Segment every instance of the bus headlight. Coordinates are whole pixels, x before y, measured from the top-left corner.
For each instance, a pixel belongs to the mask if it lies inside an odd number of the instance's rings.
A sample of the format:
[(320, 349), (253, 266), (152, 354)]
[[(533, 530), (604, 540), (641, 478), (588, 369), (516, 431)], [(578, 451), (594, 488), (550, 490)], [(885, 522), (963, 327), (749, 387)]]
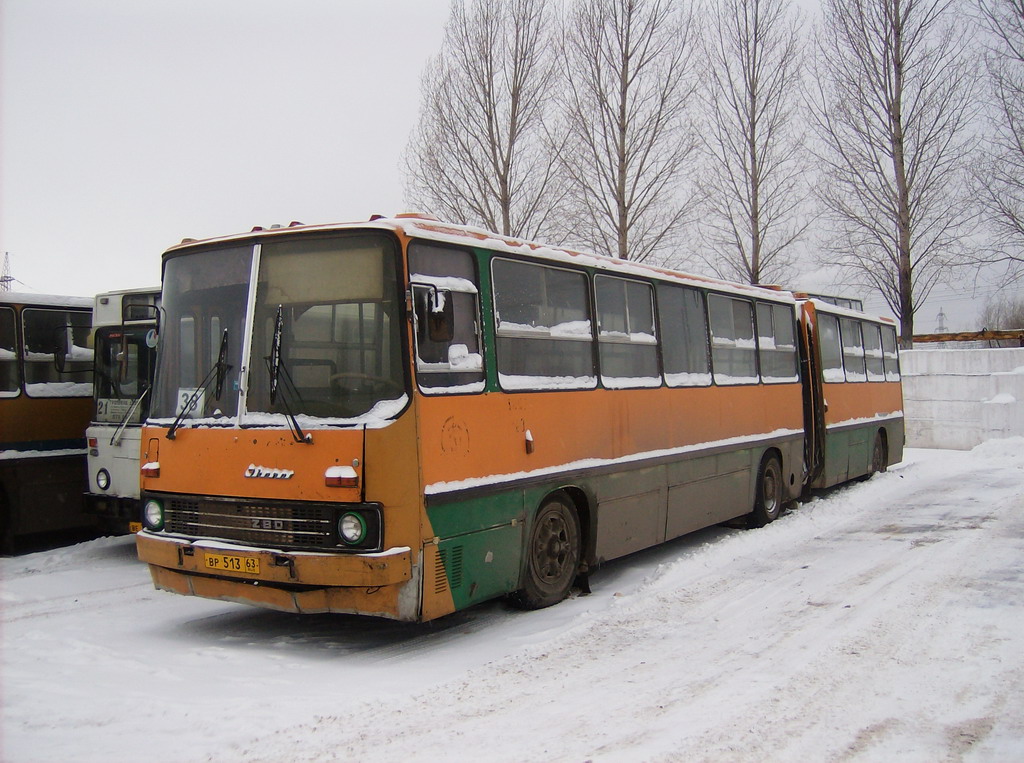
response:
[(150, 530), (161, 530), (164, 525), (164, 517), (162, 504), (158, 501), (151, 499), (144, 504), (142, 517), (144, 526)]
[(96, 483), (99, 489), (105, 491), (109, 489), (111, 481), (109, 473), (104, 469), (100, 469), (96, 475)]
[(353, 512), (346, 512), (339, 518), (337, 526), (339, 535), (343, 542), (349, 545), (355, 545), (359, 544), (366, 538), (367, 530), (367, 525), (365, 520), (361, 514)]

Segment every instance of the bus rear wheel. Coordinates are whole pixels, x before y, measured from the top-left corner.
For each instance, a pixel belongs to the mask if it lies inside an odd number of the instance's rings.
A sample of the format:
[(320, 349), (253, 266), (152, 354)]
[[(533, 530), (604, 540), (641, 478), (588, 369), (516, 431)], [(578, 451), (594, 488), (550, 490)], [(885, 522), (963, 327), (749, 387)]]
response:
[(526, 552), (527, 556), (522, 588), (511, 595), (511, 600), (517, 606), (524, 609), (538, 609), (553, 605), (566, 598), (576, 576), (581, 554), (581, 534), (580, 523), (575, 506), (565, 493), (554, 493), (543, 503), (534, 522)]
[(873, 448), (870, 474), (887, 471), (887, 456), (885, 444), (881, 432), (876, 434)]
[(758, 472), (753, 512), (749, 516), (748, 525), (753, 528), (762, 527), (778, 518), (783, 508), (783, 481), (781, 464), (777, 455), (771, 454), (764, 457), (761, 462)]

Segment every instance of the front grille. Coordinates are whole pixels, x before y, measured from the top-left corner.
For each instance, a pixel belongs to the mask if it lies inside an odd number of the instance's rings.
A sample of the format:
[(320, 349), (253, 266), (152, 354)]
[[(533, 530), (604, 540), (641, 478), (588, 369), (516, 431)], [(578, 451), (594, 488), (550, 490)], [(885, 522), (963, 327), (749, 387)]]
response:
[[(380, 533), (371, 533), (370, 546), (364, 545), (358, 549), (343, 548), (336, 533), (336, 522), (340, 510), (347, 507), (341, 505), (303, 502), (256, 501), (252, 500), (187, 496), (169, 496), (164, 499), (164, 533), (230, 541), (240, 544), (288, 549), (333, 550), (378, 550)], [(374, 506), (358, 505), (359, 512), (372, 514), (375, 521), (369, 522), (379, 528), (379, 512)]]

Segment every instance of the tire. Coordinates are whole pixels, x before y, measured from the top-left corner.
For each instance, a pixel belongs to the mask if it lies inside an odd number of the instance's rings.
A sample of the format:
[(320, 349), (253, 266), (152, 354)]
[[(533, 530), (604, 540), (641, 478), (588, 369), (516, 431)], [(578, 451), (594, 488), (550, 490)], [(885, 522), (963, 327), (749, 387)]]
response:
[(580, 523), (575, 506), (566, 494), (559, 492), (548, 497), (540, 508), (534, 521), (526, 551), (526, 560), (522, 588), (511, 595), (512, 602), (520, 608), (531, 610), (551, 606), (565, 599), (569, 592), (577, 575), (581, 554), (581, 534)]
[(13, 516), (1, 483), (0, 485), (0, 554), (5, 555), (13, 555), (16, 550), (15, 537), (13, 525)]
[(887, 471), (887, 450), (881, 432), (876, 434), (873, 449), (869, 475)]
[(784, 487), (781, 463), (777, 455), (767, 455), (762, 459), (758, 472), (753, 512), (749, 515), (748, 526), (752, 528), (762, 527), (770, 523), (779, 517), (783, 508), (783, 491)]

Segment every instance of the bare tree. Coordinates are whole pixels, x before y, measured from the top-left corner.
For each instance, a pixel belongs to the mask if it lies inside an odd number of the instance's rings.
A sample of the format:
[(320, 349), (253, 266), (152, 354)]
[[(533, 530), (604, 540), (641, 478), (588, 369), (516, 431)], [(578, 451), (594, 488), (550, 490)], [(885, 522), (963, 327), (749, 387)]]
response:
[(625, 259), (644, 261), (664, 249), (678, 230), (692, 205), (681, 194), (683, 173), (695, 155), (696, 136), (686, 125), (696, 84), (696, 49), (693, 16), (671, 0), (575, 0), (567, 12), (562, 58), (566, 84), (563, 102), (566, 143), (562, 155), (564, 172), (571, 188), (573, 230), (566, 233), (592, 248)]
[(979, 319), (981, 329), (1000, 330), (1017, 330), (1024, 329), (1024, 298), (1007, 294), (998, 294), (987, 301)]
[(841, 265), (852, 282), (880, 292), (900, 322), (901, 343), (910, 346), (915, 307), (962, 262), (972, 216), (966, 176), (974, 142), (970, 129), (975, 113), (975, 69), (968, 54), (970, 34), (956, 0), (824, 0), (824, 22), (818, 38), (815, 85), (812, 93), (813, 121), (826, 146), (818, 156), (824, 175), (820, 195), (833, 225), (829, 264)]
[(554, 41), (555, 20), (548, 0), (453, 0), (442, 52), (430, 62), (423, 76), (420, 118), (405, 153), (406, 199), (414, 207), (457, 222), (480, 225), (507, 235), (541, 239), (550, 233), (552, 211), (557, 208), (559, 195), (555, 182), (555, 152), (548, 147), (544, 120), (558, 79)]
[(1024, 0), (978, 0), (981, 21), (988, 34), (989, 41), (986, 60), (991, 88), (993, 127), (985, 147), (985, 159), (976, 175), (979, 192), (987, 220), (994, 235), (994, 250), (985, 259), (991, 262), (1002, 262), (1008, 265), (1010, 277), (1020, 277), (1024, 272)]
[(755, 283), (783, 282), (791, 273), (793, 245), (808, 228), (807, 199), (808, 193), (806, 152), (799, 124), (802, 37), (800, 31), (801, 18), (791, 10), (790, 0), (719, 0), (712, 10), (706, 43), (708, 70), (702, 86), (708, 117), (703, 142), (710, 161), (706, 184), (707, 213), (702, 216), (701, 232), (705, 247), (699, 256), (720, 277)]

